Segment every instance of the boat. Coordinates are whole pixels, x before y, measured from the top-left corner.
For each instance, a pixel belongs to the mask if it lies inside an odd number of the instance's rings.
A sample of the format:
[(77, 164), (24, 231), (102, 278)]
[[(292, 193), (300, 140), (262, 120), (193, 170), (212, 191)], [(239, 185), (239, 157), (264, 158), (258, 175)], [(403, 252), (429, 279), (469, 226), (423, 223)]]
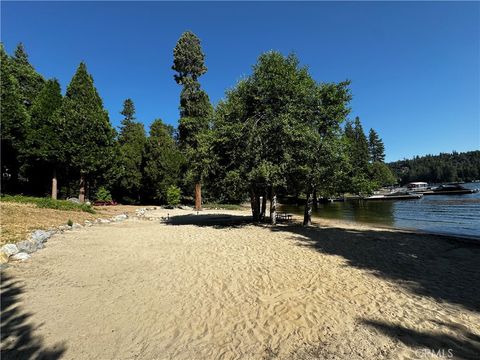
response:
[(412, 182), (406, 185), (407, 190), (412, 193), (421, 193), (421, 194), (432, 191), (431, 190), (431, 188), (430, 185), (429, 187), (427, 182)]
[(436, 188), (435, 188), (430, 192), (429, 192), (424, 195), (451, 195), (470, 194), (475, 193), (479, 191), (479, 189), (468, 189), (464, 187), (459, 184), (447, 184), (445, 185), (441, 185)]
[(363, 199), (369, 201), (376, 200), (412, 200), (419, 199), (423, 197), (423, 194), (419, 193), (412, 193), (408, 191), (398, 191), (387, 194), (375, 194), (371, 196), (365, 198)]

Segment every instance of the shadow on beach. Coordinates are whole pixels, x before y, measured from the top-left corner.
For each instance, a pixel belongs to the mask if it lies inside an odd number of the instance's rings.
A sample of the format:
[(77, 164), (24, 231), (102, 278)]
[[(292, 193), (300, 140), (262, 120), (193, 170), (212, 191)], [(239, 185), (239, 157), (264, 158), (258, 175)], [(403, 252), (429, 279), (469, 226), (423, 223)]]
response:
[(409, 347), (417, 349), (417, 354), (426, 358), (433, 353), (437, 355), (441, 358), (472, 359), (478, 359), (480, 352), (480, 337), (471, 332), (467, 329), (454, 324), (447, 324), (432, 320), (438, 326), (454, 332), (455, 336), (444, 334), (446, 333), (431, 333), (418, 331), (413, 329), (409, 329), (403, 326), (384, 322), (369, 320), (361, 320), (363, 324), (373, 328), (389, 337), (397, 339)]
[[(462, 306), (468, 310), (480, 312), (480, 243), (466, 242), (450, 237), (414, 233), (397, 230), (355, 230), (342, 228), (304, 227), (296, 224), (267, 227), (272, 231), (291, 232), (295, 240), (301, 240), (300, 246), (310, 247), (321, 253), (342, 256), (351, 266), (372, 272), (376, 276), (391, 280), (414, 294), (433, 298), (439, 302), (446, 302)], [(200, 215), (184, 215), (171, 217), (169, 223), (173, 225), (185, 225), (208, 226), (217, 228), (251, 226), (251, 217), (221, 214), (202, 214)]]
[(217, 228), (221, 229), (223, 228), (232, 227), (236, 228), (252, 224), (252, 217), (250, 216), (235, 215), (221, 214), (201, 214), (197, 215), (193, 214), (186, 215), (179, 215), (170, 217), (166, 223), (170, 225), (186, 225), (205, 226)]
[(36, 359), (52, 360), (59, 359), (66, 350), (65, 346), (62, 344), (50, 349), (43, 346), (42, 339), (34, 334), (34, 329), (32, 325), (28, 323), (31, 314), (23, 311), (21, 306), (19, 297), (23, 291), (23, 287), (19, 282), (8, 276), (2, 273), (1, 278), (1, 356), (3, 360), (13, 359), (17, 360)]

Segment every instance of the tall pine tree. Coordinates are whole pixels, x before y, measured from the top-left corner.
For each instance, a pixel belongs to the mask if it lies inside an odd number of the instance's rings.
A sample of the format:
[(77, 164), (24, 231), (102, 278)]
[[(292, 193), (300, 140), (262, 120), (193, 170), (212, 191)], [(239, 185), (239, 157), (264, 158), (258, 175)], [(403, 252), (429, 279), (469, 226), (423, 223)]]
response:
[[(25, 156), (30, 164), (38, 173), (38, 169), (49, 169), (52, 175), (51, 180), (51, 198), (57, 199), (57, 170), (65, 161), (65, 149), (61, 134), (63, 130), (56, 112), (60, 107), (62, 103), (62, 98), (60, 84), (55, 78), (47, 81), (42, 89), (35, 99), (31, 107), (31, 113), (29, 127), (26, 139), (26, 145), (23, 151)], [(31, 179), (38, 182), (38, 179)]]
[[(207, 71), (205, 64), (205, 56), (201, 48), (200, 41), (196, 35), (189, 31), (181, 35), (174, 49), (174, 62), (172, 69), (178, 73), (174, 75), (175, 81), (183, 87), (180, 97), (179, 141), (181, 146), (185, 151), (190, 161), (197, 161), (196, 153), (198, 145), (197, 138), (200, 133), (208, 129), (208, 123), (212, 108), (207, 94), (201, 88), (197, 79)], [(201, 173), (187, 169), (190, 171), (186, 178), (193, 178), (195, 182), (195, 209), (201, 209)]]
[(368, 139), (369, 148), (370, 160), (372, 163), (377, 162), (384, 162), (385, 158), (385, 148), (383, 142), (379, 136), (373, 128), (371, 128), (369, 132), (369, 141)]
[(19, 156), (20, 152), (24, 145), (25, 131), (28, 121), (29, 116), (25, 106), (19, 83), (13, 73), (13, 69), (12, 59), (8, 56), (4, 50), (3, 43), (0, 46), (0, 64), (1, 80), (0, 95), (1, 99), (0, 103), (1, 109), (1, 171), (2, 177), (1, 182), (2, 188), (2, 192), (18, 192)]
[(142, 184), (142, 165), (144, 149), (146, 144), (146, 137), (143, 124), (135, 122), (135, 107), (132, 99), (125, 99), (121, 114), (125, 117), (121, 122), (121, 126), (118, 141), (120, 146), (122, 166), (123, 171), (120, 180), (120, 192), (124, 195), (124, 200), (133, 201), (131, 200), (139, 201), (140, 199)]
[(84, 203), (86, 187), (91, 178), (106, 171), (111, 161), (113, 149), (115, 133), (110, 123), (108, 114), (103, 107), (103, 103), (94, 86), (93, 79), (87, 71), (86, 64), (81, 62), (68, 87), (59, 112), (60, 121), (62, 121), (64, 139), (67, 149), (66, 153), (69, 166), (76, 170), (80, 178), (79, 193), (79, 200)]

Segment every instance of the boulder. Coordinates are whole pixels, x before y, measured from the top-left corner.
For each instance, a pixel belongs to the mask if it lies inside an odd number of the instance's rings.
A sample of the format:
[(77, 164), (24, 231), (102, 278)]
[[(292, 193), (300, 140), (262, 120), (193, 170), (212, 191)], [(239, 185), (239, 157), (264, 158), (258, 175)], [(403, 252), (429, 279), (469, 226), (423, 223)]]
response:
[(72, 203), (80, 204), (80, 200), (78, 198), (72, 197), (71, 198), (67, 198), (67, 201), (74, 202)]
[(37, 230), (30, 235), (31, 240), (37, 242), (42, 243), (46, 242), (51, 235), (52, 234), (48, 232), (43, 230)]
[(111, 222), (110, 220), (101, 218), (97, 220), (99, 221), (98, 222), (102, 224), (107, 224)]
[(36, 243), (32, 241), (24, 240), (25, 241), (21, 241), (16, 244), (19, 251), (25, 253), (32, 253), (36, 251), (37, 251), (37, 245)]
[(125, 214), (119, 214), (121, 215), (114, 216), (112, 219), (116, 222), (118, 222), (126, 220), (129, 217)]
[(10, 257), (11, 260), (18, 261), (24, 261), (30, 258), (31, 256), (27, 253), (24, 252), (20, 252)]
[(83, 227), (81, 224), (77, 223), (73, 223), (72, 228), (73, 229), (79, 229)]
[(2, 246), (0, 250), (0, 252), (4, 253), (7, 257), (9, 257), (18, 253), (19, 251), (16, 245), (14, 244), (7, 244), (3, 246)]

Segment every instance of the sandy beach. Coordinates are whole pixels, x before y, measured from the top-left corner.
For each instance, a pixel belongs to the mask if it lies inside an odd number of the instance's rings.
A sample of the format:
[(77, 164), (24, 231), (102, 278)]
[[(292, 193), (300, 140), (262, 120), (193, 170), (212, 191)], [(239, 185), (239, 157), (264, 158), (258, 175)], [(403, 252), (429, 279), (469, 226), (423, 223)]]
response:
[[(475, 359), (480, 355), (480, 246), (442, 237), (327, 221), (307, 229), (297, 225), (257, 226), (247, 223), (249, 213), (244, 211), (203, 211), (198, 215), (187, 210), (158, 210), (150, 212), (153, 221), (130, 219), (122, 223), (101, 225), (56, 235), (49, 240), (46, 248), (34, 254), (30, 260), (22, 263), (11, 263), (2, 275), (2, 359), (348, 359), (418, 359), (442, 358)], [(171, 221), (167, 225), (161, 221), (168, 215)]]

